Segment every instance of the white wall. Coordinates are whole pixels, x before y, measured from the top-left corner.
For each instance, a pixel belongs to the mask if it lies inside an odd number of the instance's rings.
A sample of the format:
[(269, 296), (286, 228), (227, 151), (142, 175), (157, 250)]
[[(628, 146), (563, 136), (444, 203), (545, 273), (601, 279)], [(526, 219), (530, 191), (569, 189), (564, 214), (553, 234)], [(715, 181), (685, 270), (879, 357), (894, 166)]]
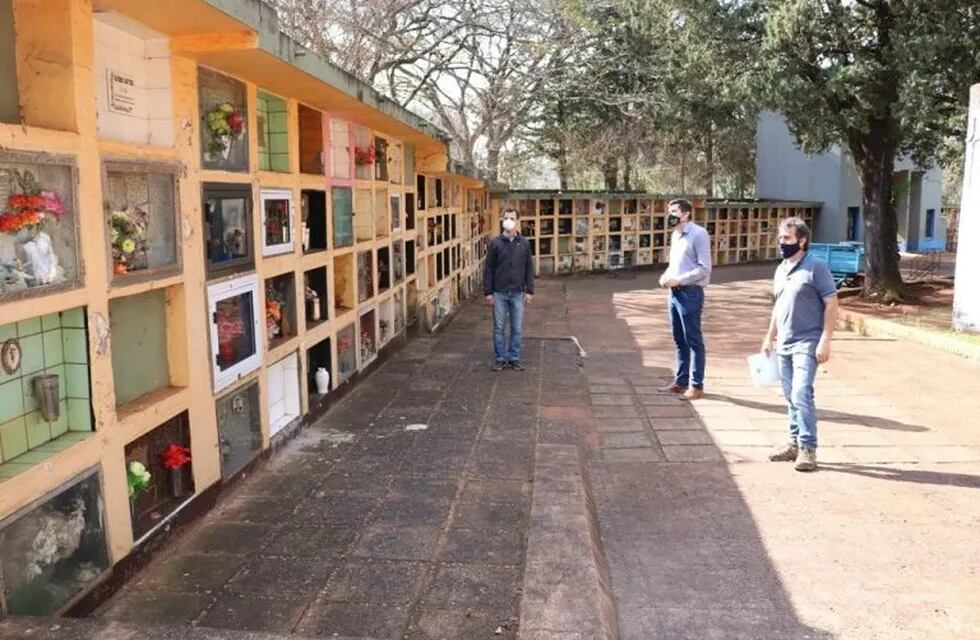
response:
[(842, 180), (842, 150), (837, 145), (822, 153), (811, 155), (803, 153), (798, 147), (784, 119), (780, 114), (772, 112), (762, 112), (759, 118), (756, 137), (756, 185), (757, 197), (767, 199), (817, 201), (822, 202), (823, 206), (815, 224), (814, 239), (819, 242), (836, 242), (844, 239), (846, 228), (846, 208), (842, 208), (842, 188), (846, 186)]
[[(96, 13), (93, 20), (94, 40), (94, 75), (99, 136), (134, 143), (173, 146), (173, 106), (169, 46), (167, 40), (139, 25), (112, 13)], [(111, 108), (110, 79), (111, 72), (132, 80), (133, 86), (126, 87), (130, 98), (126, 109)]]
[(980, 277), (980, 251), (968, 251), (968, 238), (974, 238), (980, 235), (980, 84), (976, 84), (971, 88), (966, 147), (966, 162), (962, 192), (962, 198), (958, 234), (958, 245), (962, 250), (957, 251), (953, 315), (953, 324), (957, 329), (980, 332)]
[[(823, 202), (823, 206), (815, 224), (814, 239), (818, 242), (837, 242), (847, 240), (848, 220), (847, 212), (849, 207), (858, 207), (861, 212), (859, 223), (863, 228), (863, 214), (861, 184), (850, 153), (837, 144), (820, 153), (807, 155), (798, 148), (785, 120), (779, 113), (763, 112), (759, 118), (757, 130), (756, 181), (757, 197), (769, 199), (806, 200)], [(936, 167), (925, 172), (921, 181), (921, 189), (916, 190), (917, 197), (910, 203), (908, 220), (899, 230), (903, 240), (911, 226), (918, 230), (916, 248), (940, 248), (934, 244), (945, 237), (945, 224), (941, 219), (942, 170)], [(937, 217), (933, 244), (924, 240), (926, 221), (925, 211), (935, 208)], [(896, 171), (917, 169), (916, 165), (907, 157), (895, 162)], [(863, 239), (863, 229), (858, 233), (858, 239)]]

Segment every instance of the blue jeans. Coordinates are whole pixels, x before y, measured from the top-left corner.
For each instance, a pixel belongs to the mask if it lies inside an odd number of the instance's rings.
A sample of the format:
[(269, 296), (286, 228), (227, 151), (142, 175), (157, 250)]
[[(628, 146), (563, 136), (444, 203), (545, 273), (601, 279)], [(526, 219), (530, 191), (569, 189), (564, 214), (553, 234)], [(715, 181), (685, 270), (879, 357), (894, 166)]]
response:
[[(676, 369), (674, 383), (680, 386), (690, 386), (699, 389), (703, 389), (706, 361), (705, 347), (701, 327), (701, 319), (704, 303), (704, 287), (689, 286), (671, 290), (669, 298), (669, 321), (676, 347)], [(693, 354), (693, 372), (692, 369), (692, 352)]]
[(790, 441), (802, 447), (815, 449), (817, 445), (817, 425), (813, 386), (818, 366), (814, 348), (810, 350), (778, 355), (780, 374), (784, 395), (788, 404), (789, 435)]
[[(494, 292), (493, 321), (494, 328), (493, 337), (494, 354), (496, 362), (521, 362), (523, 331), (524, 292)], [(509, 314), (510, 322), (510, 333), (509, 350), (505, 346), (505, 338), (504, 331), (506, 318)]]

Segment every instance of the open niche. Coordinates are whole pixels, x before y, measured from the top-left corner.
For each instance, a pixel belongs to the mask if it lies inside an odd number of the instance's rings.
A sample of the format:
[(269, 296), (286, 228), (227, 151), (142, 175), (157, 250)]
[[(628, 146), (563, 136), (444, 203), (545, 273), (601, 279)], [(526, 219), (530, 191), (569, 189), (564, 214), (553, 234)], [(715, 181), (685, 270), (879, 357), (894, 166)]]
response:
[[(139, 539), (159, 524), (181, 504), (194, 494), (191, 445), (188, 413), (184, 412), (159, 425), (144, 435), (126, 445), (125, 452), (133, 534), (135, 540)], [(137, 473), (141, 466), (145, 473)]]
[(323, 114), (318, 110), (299, 104), (298, 109), (299, 156), (301, 172), (307, 174), (316, 174), (323, 175), (325, 170), (324, 159)]
[(113, 281), (132, 275), (158, 276), (162, 273), (179, 270), (180, 264), (179, 245), (177, 237), (176, 183), (178, 168), (173, 165), (131, 162), (105, 162), (104, 167), (104, 190), (108, 248), (111, 255)]
[(358, 304), (363, 303), (373, 298), (375, 294), (374, 281), (374, 251), (357, 252), (357, 275), (358, 297)]
[(270, 278), (265, 280), (265, 324), (267, 341), (270, 350), (297, 335), (298, 328), (296, 306), (295, 275), (291, 272)]
[(350, 253), (333, 257), (333, 264), (334, 306), (338, 316), (354, 309), (357, 303), (355, 285), (354, 255)]
[(302, 232), (302, 241), (304, 253), (312, 253), (326, 250), (328, 246), (326, 203), (326, 195), (324, 191), (316, 190), (303, 190), (301, 194)]
[(391, 252), (389, 246), (379, 247), (377, 251), (378, 271), (378, 293), (387, 291), (391, 286), (392, 273), (391, 262)]
[(303, 304), (307, 331), (329, 320), (328, 284), (327, 267), (321, 267), (304, 272)]
[(358, 323), (359, 335), (359, 343), (360, 363), (362, 368), (369, 364), (374, 360), (377, 354), (378, 344), (377, 313), (373, 308), (360, 314)]
[[(313, 408), (329, 393), (331, 385), (336, 385), (332, 363), (331, 342), (329, 337), (312, 346), (307, 351), (307, 385), (309, 401), (309, 406)], [(327, 374), (325, 393), (321, 394), (317, 379), (317, 372), (321, 367)]]

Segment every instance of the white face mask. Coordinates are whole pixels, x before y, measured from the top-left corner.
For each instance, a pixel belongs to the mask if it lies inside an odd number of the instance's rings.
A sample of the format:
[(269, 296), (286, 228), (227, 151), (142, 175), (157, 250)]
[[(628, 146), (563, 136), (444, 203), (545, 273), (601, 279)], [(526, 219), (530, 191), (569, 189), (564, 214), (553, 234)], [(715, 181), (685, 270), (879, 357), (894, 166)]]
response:
[(516, 220), (508, 218), (503, 220), (503, 228), (507, 231), (512, 231), (516, 228), (517, 224)]

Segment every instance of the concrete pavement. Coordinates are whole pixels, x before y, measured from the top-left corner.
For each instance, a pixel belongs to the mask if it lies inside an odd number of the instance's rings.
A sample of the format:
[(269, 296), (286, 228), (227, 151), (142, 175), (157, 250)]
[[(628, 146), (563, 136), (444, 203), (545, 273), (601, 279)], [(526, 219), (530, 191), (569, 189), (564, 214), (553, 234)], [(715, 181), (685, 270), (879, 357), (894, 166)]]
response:
[[(527, 372), (489, 372), (489, 311), (476, 303), (465, 308), (442, 335), (412, 341), (318, 423), (310, 427), (102, 608), (99, 621), (2, 622), (0, 636), (68, 640), (80, 638), (238, 638), (331, 637), (464, 640), (519, 637), (529, 640), (767, 638), (979, 638), (980, 626), (980, 442), (977, 392), (980, 364), (910, 343), (839, 333), (817, 382), (821, 470), (812, 474), (795, 473), (790, 464), (765, 462), (769, 450), (786, 439), (784, 405), (776, 389), (749, 387), (745, 357), (757, 348), (768, 316), (767, 288), (772, 266), (718, 268), (707, 295), (708, 397), (692, 404), (655, 392), (669, 377), (673, 357), (663, 293), (655, 289), (656, 273), (625, 280), (594, 276), (543, 281), (527, 316)], [(580, 358), (568, 335), (577, 335), (588, 356)]]

